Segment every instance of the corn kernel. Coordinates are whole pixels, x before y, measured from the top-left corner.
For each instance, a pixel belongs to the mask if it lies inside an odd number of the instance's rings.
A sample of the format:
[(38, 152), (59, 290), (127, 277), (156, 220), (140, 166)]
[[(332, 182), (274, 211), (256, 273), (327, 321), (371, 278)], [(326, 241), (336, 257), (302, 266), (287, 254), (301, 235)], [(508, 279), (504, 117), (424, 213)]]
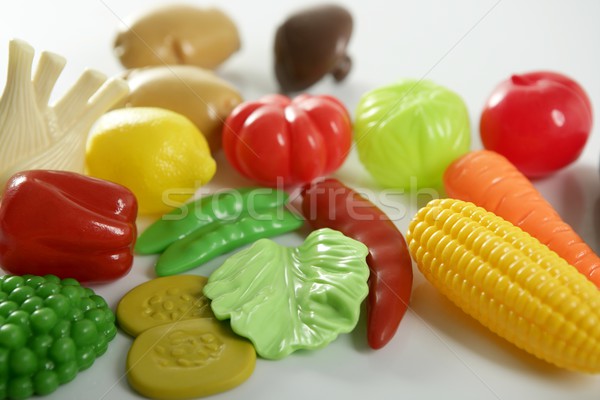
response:
[(432, 201), (418, 212), (410, 225), (407, 237), (410, 252), (424, 276), (439, 290), (461, 308), (495, 333), (530, 353), (557, 366), (573, 370), (594, 373), (600, 372), (600, 292), (592, 282), (547, 247), (517, 227), (497, 216), (471, 203), (450, 199)]

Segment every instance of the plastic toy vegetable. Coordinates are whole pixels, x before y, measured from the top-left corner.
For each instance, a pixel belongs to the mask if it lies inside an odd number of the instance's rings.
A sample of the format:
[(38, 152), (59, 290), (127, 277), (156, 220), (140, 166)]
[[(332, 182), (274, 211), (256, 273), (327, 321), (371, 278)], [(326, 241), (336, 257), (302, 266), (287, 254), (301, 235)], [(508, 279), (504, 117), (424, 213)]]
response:
[(376, 350), (385, 346), (394, 335), (409, 305), (413, 279), (412, 262), (403, 236), (386, 214), (361, 195), (333, 178), (307, 186), (303, 192), (302, 213), (314, 228), (330, 227), (366, 245), (370, 251), (366, 260), (370, 270), (367, 315), (368, 324), (367, 333), (369, 345)]
[(116, 313), (119, 327), (132, 336), (136, 336), (147, 330), (156, 326), (196, 318), (215, 318), (209, 306), (207, 298), (203, 295), (202, 291), (207, 281), (205, 277), (193, 275), (179, 275), (170, 277), (152, 279), (132, 289), (119, 302)]
[(104, 282), (114, 280), (125, 275), (130, 270), (133, 260), (133, 248), (136, 236), (136, 226), (137, 204), (134, 195), (126, 188), (111, 182), (104, 181), (65, 171), (54, 171), (34, 170), (15, 174), (8, 182), (0, 207), (0, 264), (4, 270), (15, 274), (56, 275), (62, 278), (74, 278), (83, 282)]
[(127, 374), (130, 385), (143, 396), (160, 399), (184, 399), (222, 392), (240, 384), (248, 378), (254, 370), (256, 354), (252, 345), (232, 332), (226, 325), (215, 320), (207, 299), (202, 292), (207, 280), (204, 276), (182, 275), (170, 277), (153, 279), (134, 288), (120, 300), (117, 310), (117, 317), (120, 327), (129, 334), (136, 337), (127, 357)]
[(278, 185), (294, 186), (307, 183), (318, 177), (332, 173), (341, 166), (350, 149), (352, 128), (349, 114), (341, 102), (330, 96), (313, 96), (305, 94), (297, 97), (292, 100), (282, 95), (265, 96), (257, 101), (241, 103), (226, 120), (223, 132), (223, 149), (228, 160), (235, 169), (243, 175), (264, 185), (274, 187)]
[(600, 372), (600, 332), (598, 328), (600, 321), (600, 291), (573, 267), (530, 235), (499, 217), (470, 203), (452, 199), (433, 200), (419, 211), (409, 227), (407, 237), (410, 251), (420, 270), (432, 284), (461, 308), (495, 333), (530, 353), (557, 366), (583, 372)]
[(17, 276), (5, 275), (0, 277), (0, 368), (0, 399), (24, 399), (34, 395), (44, 395), (52, 393), (61, 385), (73, 380), (79, 371), (89, 368), (97, 358), (106, 352), (109, 343), (116, 334), (113, 314), (102, 297), (95, 295), (92, 289), (81, 287), (75, 279), (61, 280), (55, 276), (49, 275), (44, 277), (31, 275)]
[(545, 176), (553, 173), (575, 161), (582, 152), (590, 134), (592, 126), (592, 107), (588, 96), (579, 84), (567, 76), (552, 72), (541, 71), (515, 75), (500, 83), (494, 90), (486, 104), (481, 116), (480, 125), (481, 140), (485, 148), (500, 153), (513, 163), (525, 175), (532, 178)]
[(104, 115), (94, 126), (89, 136), (86, 149), (86, 166), (90, 175), (122, 184), (130, 189), (136, 195), (141, 213), (146, 214), (164, 213), (180, 206), (192, 196), (196, 189), (210, 181), (216, 172), (216, 163), (212, 157), (206, 139), (190, 120), (179, 114), (165, 109), (137, 107), (114, 110)]
[(346, 51), (353, 30), (353, 22), (351, 14), (344, 8), (338, 5), (322, 5), (309, 8), (296, 13), (291, 16), (277, 29), (274, 48), (275, 54), (275, 70), (277, 79), (283, 91), (297, 91), (305, 89), (316, 83), (329, 73), (338, 82), (342, 81), (350, 71), (352, 64), (351, 60)]
[(66, 62), (63, 57), (46, 51), (41, 54), (37, 70), (32, 80), (31, 74), (34, 49), (22, 40), (12, 40), (9, 45), (9, 53), (7, 82), (0, 103), (0, 188), (15, 173), (23, 170), (42, 169), (68, 170), (83, 173), (84, 165), (85, 143), (90, 128), (97, 119), (128, 92), (127, 84), (121, 80), (113, 79), (106, 81), (106, 77), (100, 73), (92, 70), (85, 71), (79, 79), (67, 93), (51, 107), (48, 103), (52, 90)]
[(463, 101), (456, 93), (428, 81), (403, 80), (397, 83), (373, 90), (363, 95), (356, 110), (355, 131), (355, 140), (360, 160), (376, 181), (384, 187), (411, 189), (423, 187), (441, 187), (443, 172), (452, 161), (469, 150), (470, 144), (470, 124), (467, 109)]
[(129, 383), (135, 390), (146, 397), (158, 399), (187, 399), (210, 395), (228, 390), (244, 382), (254, 372), (256, 353), (251, 343), (235, 334), (224, 324), (211, 318), (201, 318), (182, 321), (154, 327), (143, 332), (136, 338), (127, 356), (127, 375)]
[(232, 222), (238, 219), (242, 213), (257, 212), (267, 209), (282, 207), (288, 200), (288, 196), (286, 192), (278, 190), (267, 189), (256, 187), (247, 187), (237, 189), (220, 191), (210, 195), (204, 196), (195, 201), (187, 203), (165, 215), (147, 228), (140, 236), (136, 242), (135, 251), (141, 254), (152, 254), (162, 252), (179, 239), (183, 239), (194, 231), (201, 229), (207, 229), (214, 224), (218, 224), (223, 221)]
[(449, 166), (444, 176), (446, 192), (451, 197), (474, 203), (498, 215), (532, 235), (576, 268), (600, 289), (600, 259), (593, 251), (560, 216), (535, 188), (528, 179), (513, 166), (505, 157), (490, 151), (478, 151), (467, 154)]
[(218, 319), (229, 319), (235, 333), (251, 339), (259, 356), (270, 359), (280, 359), (299, 349), (315, 349), (323, 347), (336, 338), (339, 333), (351, 332), (358, 320), (361, 303), (368, 293), (367, 282), (369, 271), (365, 261), (368, 251), (364, 245), (337, 232), (329, 229), (321, 229), (311, 233), (299, 248), (286, 248), (266, 239), (259, 240), (249, 248), (238, 252), (212, 273), (203, 293), (212, 300), (211, 307)]
[(127, 24), (126, 28), (118, 33), (114, 45), (115, 54), (126, 68), (136, 68), (160, 65), (195, 65), (199, 67), (214, 69), (240, 48), (240, 37), (235, 23), (223, 12), (215, 8), (204, 8), (183, 4), (176, 4), (158, 7), (132, 19), (132, 23)]
[(164, 251), (157, 261), (156, 274), (160, 277), (184, 272), (200, 265), (218, 256), (261, 238), (271, 237), (297, 229), (303, 225), (303, 220), (282, 207), (288, 199), (286, 192), (270, 189), (248, 188), (221, 192), (200, 199), (168, 214), (148, 228), (140, 237), (136, 250), (141, 253), (151, 253)]
[(166, 276), (184, 272), (201, 265), (220, 255), (227, 253), (233, 250), (262, 238), (273, 237), (299, 228), (304, 224), (303, 220), (288, 210), (281, 208), (241, 214), (235, 221), (221, 221), (206, 228), (196, 230), (184, 238), (177, 241), (168, 247), (160, 256), (155, 267), (156, 275), (161, 276)]
[(185, 116), (193, 122), (206, 138), (213, 152), (221, 147), (221, 138), (223, 123), (226, 118), (236, 106), (240, 104), (242, 100), (240, 93), (230, 84), (212, 72), (198, 67), (186, 65), (171, 65), (144, 68), (127, 71), (124, 77), (129, 85), (130, 93), (119, 105), (130, 107), (159, 107), (173, 111)]

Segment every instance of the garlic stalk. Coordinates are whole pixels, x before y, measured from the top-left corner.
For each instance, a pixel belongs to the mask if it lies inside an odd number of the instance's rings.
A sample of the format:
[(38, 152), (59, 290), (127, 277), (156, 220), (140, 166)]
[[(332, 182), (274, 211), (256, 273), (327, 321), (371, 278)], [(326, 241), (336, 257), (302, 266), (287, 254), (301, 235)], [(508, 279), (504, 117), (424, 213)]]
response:
[(33, 80), (31, 75), (34, 49), (24, 41), (13, 39), (9, 45), (9, 58), (7, 82), (0, 101), (0, 183), (1, 187), (15, 172), (31, 169), (53, 169), (83, 172), (85, 159), (85, 145), (90, 128), (95, 121), (128, 93), (128, 85), (121, 79), (107, 79), (105, 75), (92, 70), (86, 70), (66, 94), (50, 107), (48, 103), (53, 88), (66, 62), (62, 56), (48, 52), (42, 52)]

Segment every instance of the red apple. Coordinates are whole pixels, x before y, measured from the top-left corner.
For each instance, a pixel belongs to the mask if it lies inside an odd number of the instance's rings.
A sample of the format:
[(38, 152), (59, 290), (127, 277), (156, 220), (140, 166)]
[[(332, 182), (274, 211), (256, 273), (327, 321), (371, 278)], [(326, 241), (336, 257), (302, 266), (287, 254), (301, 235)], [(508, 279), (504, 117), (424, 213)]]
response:
[(514, 76), (497, 86), (488, 100), (482, 113), (480, 123), (480, 132), (483, 145), (486, 149), (495, 151), (507, 157), (522, 173), (531, 178), (538, 178), (551, 174), (573, 162), (579, 157), (588, 139), (592, 125), (592, 108), (588, 96), (577, 82), (561, 74), (550, 72), (533, 72)]

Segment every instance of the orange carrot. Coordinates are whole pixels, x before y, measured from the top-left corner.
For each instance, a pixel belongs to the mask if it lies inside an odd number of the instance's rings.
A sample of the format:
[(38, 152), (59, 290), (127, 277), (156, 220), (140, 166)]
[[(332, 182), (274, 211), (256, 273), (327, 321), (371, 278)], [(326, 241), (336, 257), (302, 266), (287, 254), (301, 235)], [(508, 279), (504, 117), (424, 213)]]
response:
[(468, 153), (455, 161), (446, 169), (444, 176), (444, 184), (446, 192), (449, 197), (471, 202), (511, 222), (539, 240), (576, 268), (600, 289), (600, 259), (575, 231), (565, 223), (554, 209), (542, 196), (522, 173), (504, 157), (494, 152), (485, 150)]

